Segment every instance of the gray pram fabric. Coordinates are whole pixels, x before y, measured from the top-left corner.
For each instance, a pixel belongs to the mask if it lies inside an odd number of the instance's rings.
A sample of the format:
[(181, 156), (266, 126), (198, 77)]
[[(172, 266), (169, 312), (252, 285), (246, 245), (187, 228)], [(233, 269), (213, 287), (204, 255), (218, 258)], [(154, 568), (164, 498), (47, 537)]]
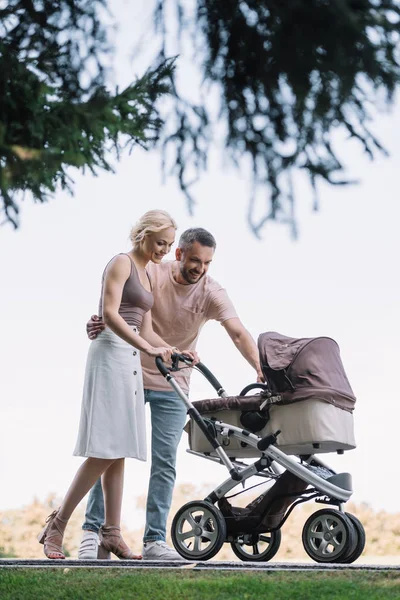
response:
[(309, 338), (291, 338), (275, 332), (260, 334), (258, 342), (262, 369), (271, 393), (270, 397), (264, 393), (247, 396), (233, 396), (222, 398), (204, 399), (193, 404), (201, 414), (205, 414), (225, 410), (259, 410), (273, 404), (280, 404), (284, 405), (312, 399), (322, 400), (349, 412), (353, 412), (356, 399), (347, 377), (341, 360), (339, 347), (333, 339), (327, 337)]
[(333, 339), (327, 337), (307, 338), (291, 338), (275, 332), (268, 332), (260, 335), (258, 341), (262, 370), (272, 392), (281, 396), (280, 403), (285, 404), (312, 399), (323, 400), (341, 409), (352, 412), (356, 401), (355, 397), (347, 377), (341, 360), (339, 346)]
[(288, 507), (298, 498), (304, 493), (309, 484), (287, 470), (279, 478), (272, 487), (255, 499), (244, 508), (232, 506), (225, 497), (221, 498), (218, 502), (219, 507), (226, 520), (228, 534), (235, 535), (243, 533), (249, 530), (255, 533), (265, 532), (278, 527), (283, 518)]
[(200, 414), (207, 415), (207, 413), (213, 413), (217, 411), (229, 410), (252, 411), (258, 411), (263, 403), (265, 403), (266, 397), (260, 394), (249, 396), (233, 396), (218, 398), (206, 399), (193, 402), (193, 404), (200, 413)]
[[(264, 375), (267, 389), (259, 393), (247, 396), (235, 396), (206, 399), (192, 403), (196, 409), (205, 417), (248, 429), (262, 437), (279, 429), (281, 433), (276, 444), (288, 454), (308, 454), (350, 450), (355, 447), (353, 419), (352, 415), (356, 399), (347, 378), (340, 356), (339, 347), (335, 341), (328, 337), (310, 338), (291, 338), (275, 332), (268, 332), (260, 335), (258, 342), (260, 354), (260, 361)], [(220, 440), (229, 456), (248, 457), (256, 455), (256, 449), (247, 447), (236, 438)], [(192, 421), (188, 428), (190, 449), (201, 452), (209, 452), (212, 448)]]

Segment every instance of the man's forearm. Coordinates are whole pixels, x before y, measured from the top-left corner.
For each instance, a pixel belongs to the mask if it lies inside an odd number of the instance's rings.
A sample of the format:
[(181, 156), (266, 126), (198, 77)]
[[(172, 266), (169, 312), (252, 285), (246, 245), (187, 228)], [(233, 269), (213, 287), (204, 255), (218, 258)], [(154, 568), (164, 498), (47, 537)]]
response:
[(263, 377), (260, 365), (259, 357), (259, 353), (256, 344), (253, 339), (249, 332), (245, 328), (239, 332), (232, 334), (228, 332), (231, 338), (235, 345), (242, 355), (247, 361), (256, 371), (259, 378), (262, 379)]

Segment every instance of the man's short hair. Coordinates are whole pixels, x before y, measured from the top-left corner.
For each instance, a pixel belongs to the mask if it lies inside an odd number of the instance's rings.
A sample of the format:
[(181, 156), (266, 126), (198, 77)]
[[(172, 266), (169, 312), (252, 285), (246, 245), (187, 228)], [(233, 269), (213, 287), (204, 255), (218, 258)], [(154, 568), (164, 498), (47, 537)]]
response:
[(202, 228), (190, 228), (183, 232), (180, 238), (178, 246), (180, 248), (183, 250), (187, 250), (191, 247), (194, 242), (197, 242), (203, 246), (210, 247), (214, 249), (216, 248), (216, 241), (214, 237), (211, 233), (206, 230)]

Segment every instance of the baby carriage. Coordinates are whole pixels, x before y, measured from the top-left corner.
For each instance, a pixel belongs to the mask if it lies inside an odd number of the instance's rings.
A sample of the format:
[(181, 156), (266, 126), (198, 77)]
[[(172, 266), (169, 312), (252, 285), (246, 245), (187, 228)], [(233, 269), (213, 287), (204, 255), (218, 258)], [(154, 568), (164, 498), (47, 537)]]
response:
[[(343, 368), (337, 343), (328, 337), (295, 339), (273, 332), (260, 334), (258, 344), (265, 383), (250, 384), (237, 396), (229, 396), (212, 373), (201, 362), (195, 366), (216, 390), (218, 397), (191, 403), (174, 378), (173, 371), (178, 370), (180, 361), (190, 365), (190, 360), (181, 355), (175, 355), (172, 368), (167, 368), (160, 358), (156, 359), (157, 367), (188, 408), (189, 421), (185, 429), (189, 436), (189, 453), (225, 465), (230, 475), (203, 500), (191, 501), (182, 506), (173, 519), (171, 534), (174, 546), (182, 557), (189, 560), (208, 560), (216, 555), (224, 543), (229, 543), (236, 556), (245, 561), (268, 561), (277, 553), (281, 540), (281, 528), (297, 505), (313, 499), (324, 506), (307, 519), (302, 532), (302, 543), (307, 554), (318, 563), (353, 563), (361, 554), (365, 545), (365, 533), (361, 522), (353, 515), (345, 511), (344, 505), (352, 495), (352, 482), (350, 473), (336, 473), (316, 455), (331, 452), (342, 453), (355, 447), (352, 416), (355, 398)], [(231, 498), (245, 491), (245, 484), (252, 476), (263, 480), (255, 486), (273, 482), (273, 486), (262, 493), (245, 507), (232, 506)], [(243, 489), (233, 496), (227, 496), (234, 487), (243, 485)]]

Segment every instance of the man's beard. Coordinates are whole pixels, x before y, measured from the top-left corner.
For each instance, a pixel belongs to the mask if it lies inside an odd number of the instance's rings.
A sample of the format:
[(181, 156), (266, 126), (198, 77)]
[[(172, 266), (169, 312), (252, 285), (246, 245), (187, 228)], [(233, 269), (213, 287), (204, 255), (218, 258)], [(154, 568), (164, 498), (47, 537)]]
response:
[(183, 266), (180, 266), (180, 272), (183, 278), (189, 284), (195, 284), (199, 282), (201, 278), (205, 275), (204, 271), (200, 276), (196, 275), (196, 280), (192, 280), (193, 275), (191, 275), (189, 270), (184, 268)]

